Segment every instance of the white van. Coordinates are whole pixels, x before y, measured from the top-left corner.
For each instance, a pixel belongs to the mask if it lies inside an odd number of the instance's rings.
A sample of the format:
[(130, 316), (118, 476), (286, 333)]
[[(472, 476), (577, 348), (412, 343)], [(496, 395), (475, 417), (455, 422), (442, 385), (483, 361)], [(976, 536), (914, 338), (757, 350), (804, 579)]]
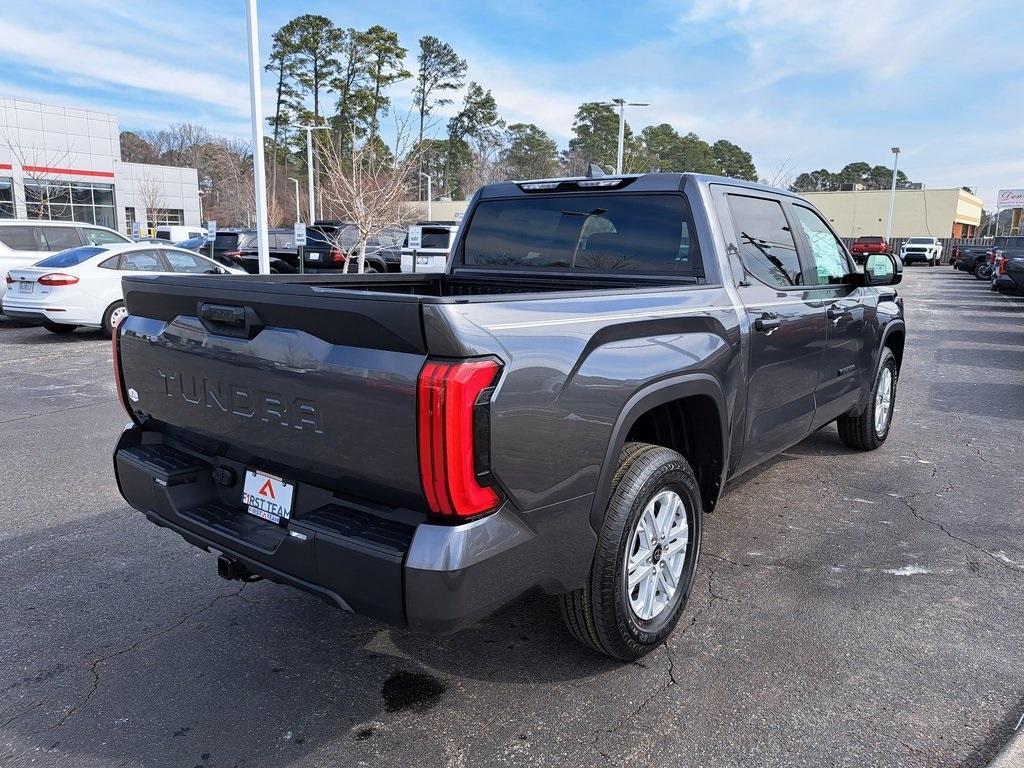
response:
[(204, 237), (208, 237), (208, 230), (200, 226), (162, 225), (156, 227), (154, 237), (170, 241), (176, 243), (195, 238)]
[(407, 245), (401, 249), (401, 273), (425, 272), (445, 272), (449, 254), (459, 228), (456, 222), (445, 221), (443, 222), (419, 222), (409, 227)]
[(6, 291), (8, 270), (28, 266), (56, 252), (85, 245), (99, 245), (131, 242), (128, 238), (109, 228), (83, 223), (34, 219), (0, 219), (0, 274), (5, 279), (0, 282), (0, 298)]

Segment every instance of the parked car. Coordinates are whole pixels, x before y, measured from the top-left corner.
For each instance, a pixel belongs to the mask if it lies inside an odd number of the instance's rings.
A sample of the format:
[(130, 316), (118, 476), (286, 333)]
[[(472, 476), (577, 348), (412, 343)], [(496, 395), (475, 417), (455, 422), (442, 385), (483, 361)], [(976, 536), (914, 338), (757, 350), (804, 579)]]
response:
[[(307, 228), (307, 243), (304, 256), (306, 270), (312, 272), (355, 271), (355, 255), (353, 251), (359, 242), (358, 231), (354, 224), (337, 221), (321, 221)], [(405, 236), (403, 231), (390, 229), (369, 238), (365, 248), (365, 271), (370, 273), (397, 272), (400, 265), (400, 248)]]
[(127, 317), (115, 340), (115, 383), (132, 422), (114, 449), (118, 488), (131, 506), (201, 549), (218, 551), (218, 572), (229, 580), (265, 577), (308, 590), (334, 604), (418, 631), (452, 632), (535, 590), (557, 595), (569, 629), (582, 643), (618, 659), (634, 659), (663, 643), (681, 615), (695, 578), (705, 513), (715, 508), (726, 482), (835, 421), (843, 444), (876, 450), (889, 436), (904, 345), (901, 264), (891, 254), (875, 253), (858, 269), (825, 219), (806, 200), (782, 190), (711, 176), (661, 173), (571, 180), (491, 183), (475, 193), (445, 274), (340, 276), (254, 286), (235, 278), (126, 277)]
[(955, 269), (973, 274), (977, 277), (983, 271), (988, 259), (989, 255), (993, 253), (992, 245), (964, 245), (959, 247), (957, 259), (953, 265)]
[(444, 272), (447, 267), (448, 258), (459, 227), (455, 221), (420, 222), (410, 226), (406, 244), (402, 251), (401, 271), (405, 273), (420, 272)]
[(140, 274), (151, 275), (158, 274), (245, 275), (245, 270), (224, 266), (190, 251), (173, 247), (155, 247), (151, 244), (113, 243), (102, 245), (78, 246), (47, 257), (33, 265), (10, 270), (6, 276), (7, 293), (2, 300), (3, 312), (12, 318), (39, 323), (53, 333), (70, 333), (80, 326), (100, 328), (109, 335), (127, 313), (122, 294), (122, 277)]
[(1020, 293), (1024, 293), (1024, 255), (1018, 254), (1004, 260), (1000, 268), (1002, 272), (1012, 283), (1012, 287), (1007, 285), (1003, 290), (1012, 290)]
[[(217, 230), (213, 245), (213, 258), (220, 263), (240, 268), (250, 273), (258, 273), (257, 238), (257, 230), (252, 228), (228, 228)], [(271, 229), (268, 234), (270, 249), (270, 265), (272, 273), (292, 273), (298, 271), (297, 252), (292, 241), (293, 235), (291, 229)], [(286, 239), (281, 239), (282, 234), (286, 234)]]
[(881, 253), (886, 254), (891, 254), (892, 250), (886, 239), (878, 236), (863, 236), (855, 239), (851, 245), (850, 251), (854, 258), (858, 263), (863, 264), (868, 255)]
[[(0, 275), (6, 275), (10, 269), (29, 265), (53, 253), (78, 246), (131, 242), (128, 238), (113, 230), (105, 227), (81, 223), (32, 219), (0, 219)], [(6, 282), (0, 282), (0, 299), (6, 289)]]
[[(1015, 278), (1019, 278), (1018, 267), (1024, 263), (1024, 237), (1020, 238), (1007, 238), (1004, 242), (1009, 244), (994, 249), (993, 261), (991, 271), (991, 290), (996, 291), (1011, 291), (1016, 292), (1020, 289)], [(1018, 239), (1022, 242), (1018, 247), (1013, 244)]]
[(169, 241), (176, 242), (199, 237), (207, 238), (208, 232), (205, 227), (197, 226), (167, 225), (162, 225), (155, 228), (155, 237)]
[(901, 245), (899, 255), (904, 265), (920, 262), (924, 262), (929, 267), (938, 265), (941, 261), (943, 246), (940, 238), (930, 237), (910, 237)]

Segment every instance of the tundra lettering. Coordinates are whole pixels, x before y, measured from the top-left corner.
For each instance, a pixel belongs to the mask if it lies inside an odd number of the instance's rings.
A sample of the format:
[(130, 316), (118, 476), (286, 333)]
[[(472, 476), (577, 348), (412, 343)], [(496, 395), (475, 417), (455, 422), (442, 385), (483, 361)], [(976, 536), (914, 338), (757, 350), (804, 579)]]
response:
[(251, 389), (237, 385), (229, 385), (201, 376), (158, 368), (158, 374), (164, 383), (164, 393), (169, 397), (180, 397), (184, 402), (247, 418), (253, 417), (259, 412), (261, 421), (323, 435), (323, 422), (321, 410), (313, 400), (296, 397), (287, 402), (281, 394), (259, 390), (255, 395)]
[[(895, 411), (905, 335), (900, 264), (883, 241), (865, 249), (861, 267), (818, 211), (794, 193), (731, 179), (673, 172), (609, 177), (594, 171), (586, 177), (489, 184), (475, 194), (457, 231), (444, 273), (243, 276), (131, 275), (122, 279), (128, 314), (115, 336), (115, 379), (132, 422), (119, 439), (114, 460), (120, 491), (150, 521), (219, 556), (218, 574), (230, 579), (268, 578), (311, 592), (337, 606), (418, 632), (457, 632), (532, 591), (555, 596), (570, 634), (595, 651), (623, 660), (636, 659), (664, 642), (683, 614), (698, 571), (702, 536), (727, 482), (825, 427), (847, 447), (871, 451), (885, 444)], [(289, 490), (278, 511), (251, 501), (258, 481)], [(202, 307), (227, 307), (246, 320), (245, 333), (203, 317)]]

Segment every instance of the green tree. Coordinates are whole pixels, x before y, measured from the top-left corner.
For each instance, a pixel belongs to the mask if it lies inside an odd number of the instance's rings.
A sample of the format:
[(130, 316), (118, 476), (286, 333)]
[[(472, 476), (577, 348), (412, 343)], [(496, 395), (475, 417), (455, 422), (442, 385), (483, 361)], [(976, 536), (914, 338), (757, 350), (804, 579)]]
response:
[(489, 90), (484, 90), (478, 83), (470, 81), (459, 112), (448, 121), (448, 160), (445, 171), (445, 186), (453, 197), (464, 192), (462, 188), (462, 178), (472, 161), (473, 153), (469, 139), (480, 145), (491, 145), (500, 138), (500, 132), (504, 125), (498, 113), (495, 99)]
[(519, 179), (546, 178), (556, 176), (559, 170), (558, 152), (556, 142), (544, 131), (534, 124), (515, 123), (508, 126), (506, 133), (506, 145), (501, 154), (501, 163), (508, 175)]
[(368, 96), (367, 87), (369, 79), (369, 54), (366, 47), (364, 34), (350, 28), (345, 30), (339, 55), (341, 62), (338, 73), (330, 85), (338, 97), (335, 114), (331, 121), (332, 135), (338, 146), (349, 151), (353, 149), (356, 140), (362, 133), (361, 127), (369, 122), (368, 110), (372, 107), (372, 100)]
[(319, 15), (305, 14), (288, 23), (293, 29), (294, 78), (301, 88), (300, 97), (312, 100), (312, 117), (318, 124), (321, 116), (321, 99), (327, 89), (337, 76), (340, 66), (337, 54), (344, 42), (344, 32), (326, 17)]
[(273, 36), (272, 49), (265, 70), (275, 74), (275, 108), (274, 115), (266, 120), (272, 126), (272, 138), (270, 143), (271, 169), (271, 189), (276, 191), (277, 169), (280, 162), (279, 151), (282, 132), (286, 131), (291, 119), (291, 114), (299, 109), (299, 96), (294, 84), (297, 69), (296, 62), (296, 23), (292, 21), (281, 27)]
[[(574, 117), (568, 156), (573, 163), (586, 166), (594, 162), (606, 170), (614, 168), (617, 155), (619, 116), (612, 107), (596, 102), (588, 102), (580, 105)], [(630, 142), (634, 136), (627, 122), (624, 133), (625, 141)]]
[(433, 36), (425, 36), (419, 39), (418, 69), (413, 97), (419, 116), (419, 126), (418, 141), (423, 142), (427, 119), (438, 107), (454, 103), (448, 94), (462, 87), (467, 70), (466, 61), (458, 56), (450, 44), (444, 42)]
[(712, 145), (712, 152), (718, 167), (718, 172), (725, 176), (751, 181), (756, 181), (758, 177), (751, 154), (735, 144), (725, 139), (720, 139)]
[(372, 141), (378, 134), (379, 118), (382, 113), (386, 113), (390, 105), (390, 99), (382, 92), (395, 83), (413, 76), (403, 67), (407, 50), (400, 45), (398, 34), (379, 25), (374, 25), (361, 34), (361, 44), (366, 51), (368, 79), (367, 91), (369, 96), (369, 103), (367, 107), (369, 114), (369, 123), (368, 138)]
[(668, 123), (663, 123), (658, 125), (644, 127), (639, 136), (639, 141), (644, 162), (644, 170), (669, 172), (681, 170), (683, 165), (681, 137), (675, 129)]

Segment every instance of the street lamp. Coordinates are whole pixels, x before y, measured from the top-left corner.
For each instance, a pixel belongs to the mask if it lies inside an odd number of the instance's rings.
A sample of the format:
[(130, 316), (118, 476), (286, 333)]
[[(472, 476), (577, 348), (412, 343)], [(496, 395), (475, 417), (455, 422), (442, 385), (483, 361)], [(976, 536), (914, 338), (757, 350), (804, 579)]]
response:
[(608, 102), (602, 102), (599, 106), (618, 106), (619, 110), (619, 126), (618, 137), (617, 158), (615, 172), (616, 175), (621, 175), (623, 171), (624, 143), (624, 137), (625, 117), (624, 112), (625, 106), (637, 106), (641, 107), (650, 105), (649, 103), (635, 102), (627, 102), (622, 98), (616, 98)]
[(419, 172), (419, 176), (424, 177), (427, 182), (427, 220), (432, 222), (432, 176), (423, 172)]
[(894, 162), (892, 176), (890, 201), (885, 236), (886, 242), (890, 242), (893, 220), (897, 180), (898, 158), (900, 151), (900, 147), (892, 147), (891, 150), (894, 155)]
[(293, 181), (295, 190), (295, 208), (296, 212), (295, 217), (296, 222), (301, 222), (299, 194), (299, 182), (297, 178), (291, 177), (287, 177), (289, 181)]
[(258, 37), (258, 22), (256, 0), (247, 0), (247, 23), (249, 76), (254, 164), (253, 168), (255, 193), (257, 241), (259, 272), (263, 274), (270, 274), (266, 181), (265, 167), (261, 86), (262, 63), (259, 52)]
[(313, 162), (312, 139), (312, 131), (317, 130), (327, 130), (328, 126), (301, 125), (297, 127), (304, 129), (307, 134), (307, 161), (309, 208), (309, 224), (313, 224), (316, 218), (315, 211)]

